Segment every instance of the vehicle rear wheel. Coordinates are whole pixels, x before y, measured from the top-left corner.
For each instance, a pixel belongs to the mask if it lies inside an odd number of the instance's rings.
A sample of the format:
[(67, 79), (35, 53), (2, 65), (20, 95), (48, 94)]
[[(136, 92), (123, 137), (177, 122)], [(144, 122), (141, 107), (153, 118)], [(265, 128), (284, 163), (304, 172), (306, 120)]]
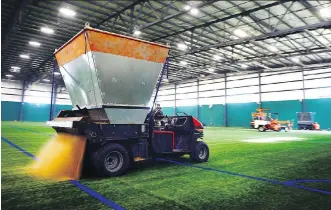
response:
[(128, 150), (123, 146), (119, 144), (115, 143), (114, 144), (110, 144), (105, 146), (101, 148), (92, 155), (92, 161), (97, 173), (101, 176), (117, 176), (121, 175), (125, 173), (129, 167), (130, 163), (130, 158), (128, 152)]
[(264, 132), (265, 130), (264, 126), (259, 126), (258, 130), (261, 132)]
[(209, 158), (209, 148), (207, 144), (201, 141), (198, 141), (196, 145), (195, 151), (192, 151), (192, 153), (190, 155), (191, 160), (197, 162), (207, 162)]

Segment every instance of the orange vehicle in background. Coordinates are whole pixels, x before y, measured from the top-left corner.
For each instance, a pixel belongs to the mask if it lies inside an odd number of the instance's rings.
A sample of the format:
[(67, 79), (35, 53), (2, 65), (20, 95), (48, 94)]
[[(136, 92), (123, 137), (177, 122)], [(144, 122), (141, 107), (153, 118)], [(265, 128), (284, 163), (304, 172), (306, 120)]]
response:
[(252, 117), (251, 128), (253, 128), (257, 129), (261, 132), (268, 130), (279, 131), (283, 130), (286, 131), (286, 132), (291, 130), (293, 125), (293, 122), (289, 120), (283, 121), (278, 120), (278, 113), (269, 113), (263, 112), (270, 109), (264, 109), (258, 108), (256, 113), (252, 113)]
[(268, 111), (270, 109), (257, 108), (257, 110), (256, 108), (257, 112), (253, 112), (252, 115), (252, 121), (250, 122), (250, 126), (253, 130), (255, 126), (254, 127), (255, 123), (255, 120), (263, 120), (267, 117), (267, 113), (264, 111)]

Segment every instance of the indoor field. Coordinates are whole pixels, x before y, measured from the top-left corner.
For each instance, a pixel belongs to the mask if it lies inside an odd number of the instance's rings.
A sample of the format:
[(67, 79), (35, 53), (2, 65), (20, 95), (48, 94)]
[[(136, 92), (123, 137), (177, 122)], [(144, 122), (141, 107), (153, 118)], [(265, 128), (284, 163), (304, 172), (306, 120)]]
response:
[[(331, 188), (330, 175), (331, 167), (330, 146), (330, 134), (316, 133), (276, 133), (271, 132), (257, 133), (253, 130), (234, 128), (207, 128), (205, 140), (210, 147), (211, 156), (208, 163), (198, 164), (191, 164), (186, 157), (164, 161), (159, 161), (153, 165), (149, 164), (138, 165), (127, 174), (121, 177), (107, 179), (93, 178), (83, 178), (80, 183), (97, 192), (124, 208), (129, 209), (328, 209), (330, 205)], [(108, 207), (88, 195), (70, 182), (51, 182), (35, 180), (23, 174), (22, 170), (31, 160), (30, 154), (36, 154), (38, 150), (55, 132), (39, 123), (2, 123), (2, 209), (107, 209)]]
[(153, 0), (122, 0), (104, 1), (2, 0), (1, 8), (1, 208), (6, 210), (67, 209), (164, 210), (237, 209), (286, 210), (298, 209), (331, 210), (331, 1), (257, 0), (246, 1), (214, 0), (205, 1)]

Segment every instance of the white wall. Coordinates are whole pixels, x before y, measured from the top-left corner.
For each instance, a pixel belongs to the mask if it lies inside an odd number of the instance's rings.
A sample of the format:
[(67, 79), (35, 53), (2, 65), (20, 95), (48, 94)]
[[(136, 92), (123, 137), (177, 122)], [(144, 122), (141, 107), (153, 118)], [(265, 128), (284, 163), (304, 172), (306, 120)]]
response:
[[(33, 85), (29, 84), (25, 91), (24, 98), (24, 102), (40, 104), (51, 104), (51, 92), (52, 88), (51, 84), (39, 83)], [(1, 80), (1, 101), (8, 101), (21, 102), (22, 96), (22, 81), (6, 80)], [(71, 105), (71, 101), (69, 96), (66, 90), (62, 88), (58, 88), (57, 91), (56, 104), (63, 105)]]
[(19, 81), (14, 81), (2, 80), (1, 83), (1, 101), (6, 101), (21, 102), (22, 94), (22, 83)]
[[(255, 73), (247, 74), (227, 75), (226, 90), (225, 89), (225, 78), (213, 79), (200, 79), (198, 88), (197, 85), (197, 80), (183, 81), (183, 83), (175, 85), (171, 84), (167, 84), (161, 87), (156, 101), (164, 107), (199, 105), (206, 105), (230, 103), (260, 102), (259, 74)], [(327, 69), (309, 70), (294, 72), (273, 72), (261, 73), (261, 101), (273, 101), (294, 100), (324, 98), (331, 98), (331, 68)], [(227, 96), (225, 100), (225, 92)]]

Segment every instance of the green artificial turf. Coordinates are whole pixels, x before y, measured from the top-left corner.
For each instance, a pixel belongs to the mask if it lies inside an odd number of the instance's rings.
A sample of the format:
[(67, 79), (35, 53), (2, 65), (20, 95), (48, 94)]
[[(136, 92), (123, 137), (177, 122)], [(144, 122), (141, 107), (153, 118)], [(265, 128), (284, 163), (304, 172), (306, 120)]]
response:
[[(331, 195), (323, 194), (232, 175), (169, 163), (161, 162), (155, 165), (145, 164), (138, 164), (124, 176), (113, 178), (88, 178), (80, 180), (80, 182), (127, 209), (331, 209)], [(293, 132), (286, 133), (266, 132), (236, 128), (206, 128), (204, 141), (208, 143), (210, 148), (210, 157), (209, 162), (195, 165), (257, 177), (281, 181), (301, 179), (308, 179), (331, 180), (331, 135), (315, 134), (309, 134)], [(107, 207), (69, 183), (65, 182), (49, 182), (32, 179), (22, 173), (22, 168), (28, 164), (31, 158), (2, 141), (1, 147), (2, 179), (1, 192), (3, 209), (106, 209)], [(51, 128), (45, 127), (37, 123), (2, 122), (2, 136), (31, 153), (36, 154), (41, 146), (55, 133)], [(301, 141), (291, 141), (272, 143), (250, 143), (242, 141), (249, 139), (263, 139), (275, 137), (294, 137), (301, 138)], [(331, 192), (331, 183), (300, 183), (300, 185), (324, 190)], [(190, 163), (187, 157), (176, 160), (185, 163)], [(27, 130), (17, 129), (18, 126)]]

